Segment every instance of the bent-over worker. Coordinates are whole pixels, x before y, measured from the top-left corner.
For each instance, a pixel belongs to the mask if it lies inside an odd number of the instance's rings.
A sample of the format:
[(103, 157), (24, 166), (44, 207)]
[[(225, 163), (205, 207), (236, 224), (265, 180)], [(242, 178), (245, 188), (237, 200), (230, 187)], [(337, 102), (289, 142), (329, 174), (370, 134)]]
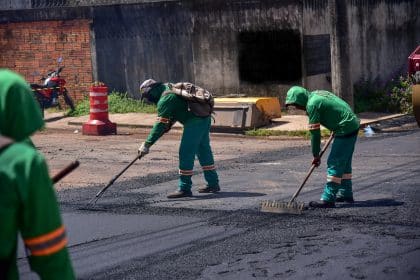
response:
[(151, 78), (142, 83), (140, 90), (142, 97), (152, 103), (157, 104), (157, 119), (145, 142), (142, 143), (139, 149), (139, 154), (143, 155), (148, 153), (150, 148), (163, 134), (169, 130), (176, 121), (180, 122), (183, 126), (183, 132), (179, 150), (179, 177), (178, 190), (168, 195), (167, 198), (175, 198), (188, 197), (192, 196), (192, 179), (194, 162), (196, 155), (203, 170), (207, 186), (198, 188), (198, 192), (203, 193), (215, 193), (220, 191), (218, 175), (215, 168), (213, 154), (211, 149), (209, 133), (211, 124), (211, 116), (205, 117), (199, 117), (193, 114), (188, 108), (187, 101), (180, 96), (172, 92), (167, 83), (157, 82)]
[(288, 90), (286, 100), (286, 107), (292, 105), (301, 110), (305, 111), (309, 119), (309, 126), (313, 159), (312, 164), (318, 167), (321, 162), (320, 155), (321, 133), (320, 129), (321, 125), (325, 127), (334, 133), (334, 138), (329, 156), (327, 162), (327, 180), (320, 202), (312, 201), (309, 205), (316, 208), (330, 208), (335, 207), (335, 202), (343, 202), (354, 203), (352, 187), (352, 159), (360, 125), (360, 121), (346, 102), (332, 93), (324, 90), (309, 91), (302, 87), (294, 86)]

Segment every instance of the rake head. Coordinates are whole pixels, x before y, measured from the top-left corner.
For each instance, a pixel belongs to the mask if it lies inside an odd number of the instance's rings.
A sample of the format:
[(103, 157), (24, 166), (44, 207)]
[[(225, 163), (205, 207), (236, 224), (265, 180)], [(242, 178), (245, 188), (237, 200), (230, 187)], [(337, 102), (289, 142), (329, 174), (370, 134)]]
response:
[(304, 203), (296, 202), (288, 202), (270, 201), (266, 200), (268, 201), (262, 201), (261, 203), (261, 207), (260, 211), (263, 212), (275, 213), (284, 214), (302, 214), (302, 213), (305, 208), (305, 207)]

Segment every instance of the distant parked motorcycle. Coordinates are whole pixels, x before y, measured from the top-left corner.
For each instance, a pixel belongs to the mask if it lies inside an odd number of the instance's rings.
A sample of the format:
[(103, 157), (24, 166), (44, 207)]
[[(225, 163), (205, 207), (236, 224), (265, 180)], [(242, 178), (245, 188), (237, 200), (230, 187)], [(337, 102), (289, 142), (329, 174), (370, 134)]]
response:
[(63, 58), (58, 58), (58, 65), (56, 70), (47, 73), (47, 77), (42, 77), (40, 80), (44, 83), (40, 84), (31, 83), (30, 85), (37, 100), (41, 108), (42, 114), (44, 116), (44, 109), (55, 107), (60, 107), (59, 96), (63, 97), (65, 103), (69, 106), (71, 110), (75, 109), (74, 103), (72, 99), (69, 95), (67, 90), (65, 86), (66, 80), (60, 76), (61, 71), (63, 70), (64, 66), (60, 66)]

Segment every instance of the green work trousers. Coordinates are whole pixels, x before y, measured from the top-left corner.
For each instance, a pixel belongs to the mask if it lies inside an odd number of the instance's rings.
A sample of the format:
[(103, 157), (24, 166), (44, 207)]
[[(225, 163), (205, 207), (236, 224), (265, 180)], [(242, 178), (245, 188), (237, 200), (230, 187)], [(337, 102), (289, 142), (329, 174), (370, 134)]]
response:
[(353, 198), (351, 175), (352, 177), (352, 159), (356, 141), (357, 139), (357, 133), (354, 135), (345, 137), (335, 136), (327, 162), (327, 182), (320, 200), (331, 202), (334, 202), (337, 196), (345, 198)]
[(209, 133), (211, 124), (211, 117), (206, 117), (208, 118), (196, 119), (183, 125), (184, 126), (183, 133), (179, 150), (179, 171), (180, 169), (179, 186), (179, 190), (191, 190), (192, 184), (192, 178), (191, 180), (194, 164), (196, 155), (204, 172), (204, 177), (208, 186), (212, 187), (214, 186), (218, 186), (219, 182), (217, 173), (214, 166), (214, 160), (212, 150), (211, 150)]

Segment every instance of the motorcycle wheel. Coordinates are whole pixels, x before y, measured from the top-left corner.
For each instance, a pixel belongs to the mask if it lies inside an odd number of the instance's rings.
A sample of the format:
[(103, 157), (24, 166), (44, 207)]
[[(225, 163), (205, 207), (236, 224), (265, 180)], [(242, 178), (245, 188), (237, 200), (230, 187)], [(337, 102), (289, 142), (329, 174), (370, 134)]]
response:
[(43, 118), (44, 116), (44, 111), (45, 107), (44, 102), (44, 98), (41, 94), (36, 91), (33, 91), (34, 96), (37, 101), (38, 105), (39, 104), (42, 116)]
[(75, 109), (74, 103), (72, 99), (69, 95), (66, 89), (63, 93), (64, 100), (66, 104), (70, 107), (71, 111), (74, 111)]

